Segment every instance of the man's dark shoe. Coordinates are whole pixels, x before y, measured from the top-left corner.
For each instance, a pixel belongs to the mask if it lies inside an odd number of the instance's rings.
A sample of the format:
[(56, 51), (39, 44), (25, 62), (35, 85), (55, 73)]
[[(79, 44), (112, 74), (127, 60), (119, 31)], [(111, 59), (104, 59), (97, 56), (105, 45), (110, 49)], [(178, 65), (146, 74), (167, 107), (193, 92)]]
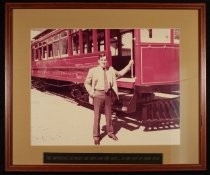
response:
[(100, 145), (100, 140), (99, 139), (95, 139), (94, 142), (95, 145)]
[(114, 140), (118, 140), (117, 136), (114, 134), (109, 134), (108, 137), (112, 138)]

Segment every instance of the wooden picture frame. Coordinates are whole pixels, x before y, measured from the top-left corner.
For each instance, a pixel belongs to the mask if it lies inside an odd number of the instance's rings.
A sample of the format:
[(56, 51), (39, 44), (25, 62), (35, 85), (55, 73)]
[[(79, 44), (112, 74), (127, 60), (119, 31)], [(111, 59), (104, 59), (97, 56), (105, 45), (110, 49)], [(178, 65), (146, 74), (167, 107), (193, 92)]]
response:
[[(25, 171), (62, 172), (115, 171), (127, 172), (130, 171), (175, 171), (189, 170), (193, 171), (206, 170), (206, 69), (206, 3), (107, 3), (5, 3), (5, 12), (5, 171)], [(30, 115), (30, 109), (26, 107), (29, 103), (30, 96), (25, 91), (30, 88), (29, 80), (29, 76), (23, 77), (29, 72), (30, 60), (22, 57), (31, 55), (29, 50), (24, 56), (23, 51), (31, 48), (28, 40), (31, 28), (46, 27), (70, 27), (65, 22), (66, 15), (71, 14), (71, 20), (75, 21), (72, 27), (83, 27), (84, 19), (84, 13), (89, 12), (90, 9), (95, 10), (99, 17), (95, 18), (95, 22), (86, 19), (90, 24), (85, 24), (94, 27), (108, 27), (128, 27), (122, 23), (114, 21), (120, 17), (115, 17), (107, 23), (108, 19), (106, 17), (108, 10), (113, 16), (116, 12), (120, 14), (125, 11), (130, 18), (139, 13), (140, 15), (134, 17), (141, 18), (142, 13), (146, 19), (150, 19), (151, 23), (146, 22), (142, 19), (142, 23), (143, 27), (179, 27), (183, 32), (181, 36), (182, 43), (181, 48), (181, 57), (184, 61), (181, 64), (181, 70), (182, 74), (181, 83), (183, 83), (183, 91), (181, 101), (181, 111), (183, 118), (181, 132), (181, 140), (180, 145), (173, 147), (161, 145), (153, 146), (136, 153), (161, 153), (156, 150), (168, 150), (163, 155), (164, 159), (162, 164), (118, 163), (104, 163), (100, 164), (96, 163), (43, 163), (43, 152), (66, 153), (71, 149), (74, 154), (75, 148), (57, 148), (53, 149), (48, 147), (34, 147), (28, 144), (29, 135), (23, 133), (30, 133)], [(122, 153), (131, 147), (119, 147), (123, 152), (117, 152), (118, 146), (104, 151), (103, 149), (97, 148), (90, 149), (92, 154), (100, 152), (107, 154), (112, 150), (111, 153)], [(194, 97), (196, 98), (191, 98), (187, 91), (194, 92), (188, 87), (196, 87)], [(141, 24), (135, 21), (128, 24), (133, 28), (137, 27)], [(81, 155), (83, 156), (88, 153), (82, 148), (76, 153), (85, 153)], [(191, 117), (192, 104), (195, 109), (195, 113)], [(105, 25), (98, 18), (103, 16)], [(191, 28), (196, 36), (189, 36), (187, 33), (192, 34)], [(38, 22), (41, 16), (44, 18), (44, 22)], [(21, 32), (25, 33), (20, 42), (20, 38)], [(181, 18), (189, 19), (188, 24)], [(158, 16), (165, 18), (157, 20)], [(56, 12), (57, 17), (51, 15)], [(131, 148), (138, 149), (138, 145)], [(195, 145), (190, 148), (191, 142)], [(40, 156), (32, 158), (36, 154)], [(77, 12), (73, 15), (71, 11)], [(188, 149), (186, 155), (183, 153)], [(193, 56), (192, 61), (189, 57)], [(191, 139), (186, 141), (187, 137)], [(189, 48), (186, 44), (189, 43)], [(193, 38), (191, 43), (191, 37)], [(128, 19), (123, 19), (129, 21)], [(190, 155), (195, 154), (195, 156)]]

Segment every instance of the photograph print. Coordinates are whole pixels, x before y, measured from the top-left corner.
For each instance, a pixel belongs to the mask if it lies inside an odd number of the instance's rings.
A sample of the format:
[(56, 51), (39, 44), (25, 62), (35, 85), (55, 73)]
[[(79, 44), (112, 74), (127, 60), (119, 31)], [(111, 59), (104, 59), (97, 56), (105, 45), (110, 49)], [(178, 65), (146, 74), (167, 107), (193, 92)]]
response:
[(113, 146), (128, 145), (180, 145), (180, 140), (180, 58), (180, 29), (174, 28), (147, 28), (125, 29), (56, 29), (43, 29), (35, 28), (31, 30), (31, 98), (31, 146), (105, 146), (109, 145)]

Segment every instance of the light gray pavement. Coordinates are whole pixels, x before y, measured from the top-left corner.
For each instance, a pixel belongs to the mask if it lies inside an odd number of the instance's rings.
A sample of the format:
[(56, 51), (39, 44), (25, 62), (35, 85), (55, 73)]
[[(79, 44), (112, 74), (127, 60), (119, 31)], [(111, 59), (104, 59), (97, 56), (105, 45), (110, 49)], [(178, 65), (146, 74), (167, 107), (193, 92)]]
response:
[[(35, 146), (46, 146), (51, 145), (49, 146), (85, 145), (93, 145), (92, 131), (93, 119), (93, 110), (79, 105), (74, 101), (70, 99), (59, 96), (46, 92), (41, 92), (35, 89), (31, 89), (31, 144)], [(129, 117), (129, 116), (117, 119), (115, 118), (113, 122), (115, 128), (117, 132), (118, 142), (111, 139), (104, 133), (105, 119), (104, 115), (102, 115), (101, 120), (101, 134), (104, 136), (101, 141), (101, 145), (169, 145), (180, 145), (180, 129), (174, 129), (153, 131), (145, 132), (143, 126), (139, 127), (139, 123), (135, 120)]]

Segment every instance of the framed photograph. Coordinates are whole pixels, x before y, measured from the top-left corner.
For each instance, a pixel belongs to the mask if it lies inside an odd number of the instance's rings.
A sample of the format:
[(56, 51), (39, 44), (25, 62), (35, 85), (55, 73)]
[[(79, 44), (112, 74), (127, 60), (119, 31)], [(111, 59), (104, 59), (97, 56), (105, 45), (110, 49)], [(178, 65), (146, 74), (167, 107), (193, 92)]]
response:
[(5, 136), (5, 171), (79, 172), (98, 171), (102, 172), (109, 171), (159, 171), (206, 170), (206, 16), (205, 3), (67, 3), (5, 3)]

